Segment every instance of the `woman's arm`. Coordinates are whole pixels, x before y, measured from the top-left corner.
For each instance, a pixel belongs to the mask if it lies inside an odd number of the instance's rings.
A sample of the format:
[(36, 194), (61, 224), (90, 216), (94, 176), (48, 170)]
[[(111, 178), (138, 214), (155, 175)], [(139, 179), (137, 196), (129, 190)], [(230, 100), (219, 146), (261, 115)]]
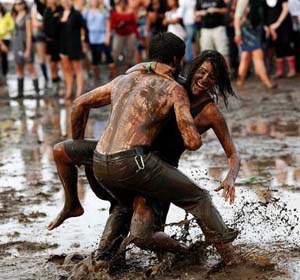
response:
[(31, 19), (28, 17), (26, 20), (25, 24), (26, 32), (26, 44), (24, 56), (25, 58), (29, 58), (32, 46), (32, 32)]
[(224, 150), (228, 159), (229, 169), (227, 174), (225, 178), (219, 187), (214, 190), (217, 191), (223, 189), (223, 195), (226, 201), (229, 199), (231, 205), (234, 201), (235, 195), (235, 181), (237, 177), (240, 167), (240, 157), (238, 151), (237, 151), (232, 139), (225, 119), (223, 115), (214, 104), (207, 106), (208, 110), (208, 116), (212, 121), (212, 127)]
[(278, 29), (279, 27), (285, 19), (287, 16), (289, 12), (288, 6), (288, 2), (284, 2), (283, 4), (282, 2), (282, 10), (280, 15), (276, 21), (272, 24), (270, 26), (271, 29), (274, 30)]

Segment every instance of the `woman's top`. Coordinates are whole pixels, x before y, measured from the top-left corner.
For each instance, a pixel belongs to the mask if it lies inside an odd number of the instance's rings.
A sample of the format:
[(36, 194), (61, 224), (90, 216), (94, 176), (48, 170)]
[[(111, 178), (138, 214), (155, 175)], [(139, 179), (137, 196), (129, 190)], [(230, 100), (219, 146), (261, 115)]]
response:
[(15, 53), (16, 52), (20, 54), (23, 53), (25, 53), (24, 52), (26, 48), (26, 22), (31, 19), (29, 14), (26, 14), (19, 22), (15, 21), (14, 40), (13, 48)]
[[(280, 15), (282, 11), (282, 7), (283, 3), (287, 3), (289, 1), (287, 0), (265, 0), (265, 21), (268, 26), (276, 22)], [(284, 19), (283, 23), (285, 23), (288, 19), (289, 18), (288, 16)]]
[(3, 40), (10, 40), (11, 38), (12, 33), (14, 29), (14, 22), (12, 17), (10, 13), (8, 12), (1, 16), (0, 21), (0, 39)]
[(105, 10), (98, 10), (100, 9), (95, 10), (91, 9), (88, 9), (84, 11), (83, 16), (86, 22), (87, 30), (88, 28), (89, 43), (92, 44), (102, 44), (105, 42), (106, 34), (106, 29), (107, 21), (109, 18), (109, 13)]
[(115, 10), (111, 13), (110, 21), (111, 23), (111, 28), (116, 31), (114, 32), (118, 35), (124, 36), (134, 34), (140, 39), (140, 35), (138, 31), (137, 21), (136, 16), (134, 12), (128, 13), (120, 13)]

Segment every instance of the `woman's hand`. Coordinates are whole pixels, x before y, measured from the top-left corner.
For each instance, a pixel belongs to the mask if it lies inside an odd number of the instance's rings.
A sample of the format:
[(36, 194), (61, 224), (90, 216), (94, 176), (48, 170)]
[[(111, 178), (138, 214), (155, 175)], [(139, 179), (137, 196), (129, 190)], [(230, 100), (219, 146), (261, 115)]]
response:
[(238, 45), (239, 45), (243, 42), (242, 41), (241, 35), (235, 35), (234, 40), (234, 42)]
[(25, 60), (29, 59), (30, 55), (30, 50), (28, 49), (26, 49), (24, 53), (24, 58)]
[(221, 184), (218, 188), (215, 189), (216, 192), (221, 191), (219, 190), (223, 189), (223, 194), (221, 195), (225, 198), (225, 202), (227, 202), (229, 198), (230, 205), (234, 203), (235, 195), (235, 189), (234, 180), (231, 178), (226, 178)]

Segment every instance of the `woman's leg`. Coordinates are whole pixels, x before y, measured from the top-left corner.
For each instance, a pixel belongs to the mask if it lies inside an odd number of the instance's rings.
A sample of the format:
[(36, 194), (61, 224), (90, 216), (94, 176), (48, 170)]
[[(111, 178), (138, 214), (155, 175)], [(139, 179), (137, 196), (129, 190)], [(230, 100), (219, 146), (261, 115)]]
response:
[(274, 86), (271, 82), (267, 74), (267, 73), (264, 61), (264, 57), (262, 49), (257, 49), (252, 52), (253, 61), (254, 67), (256, 73), (263, 83), (266, 88), (273, 88)]
[(64, 55), (61, 55), (61, 60), (63, 72), (64, 73), (65, 85), (66, 89), (65, 90), (65, 98), (66, 100), (70, 100), (72, 98), (73, 92), (73, 73), (71, 65), (71, 61), (69, 60), (68, 56)]
[(238, 78), (237, 85), (238, 87), (242, 87), (244, 85), (247, 74), (251, 60), (252, 54), (251, 56), (251, 52), (245, 51), (243, 51), (241, 55), (240, 62), (238, 70)]
[(22, 64), (18, 64), (17, 62), (16, 67), (16, 69), (18, 81), (18, 93), (17, 97), (19, 98), (23, 97), (24, 89), (24, 65)]
[(41, 69), (47, 86), (48, 79), (48, 76), (46, 64), (46, 46), (44, 42), (39, 42), (35, 44), (36, 49), (38, 56)]
[(72, 60), (72, 65), (74, 72), (76, 76), (76, 97), (79, 97), (83, 92), (84, 81), (83, 80), (83, 71), (82, 67), (81, 60)]
[(39, 86), (36, 72), (33, 64), (29, 63), (27, 63), (26, 66), (27, 71), (29, 72), (33, 82), (34, 89), (37, 95), (38, 93), (39, 95)]

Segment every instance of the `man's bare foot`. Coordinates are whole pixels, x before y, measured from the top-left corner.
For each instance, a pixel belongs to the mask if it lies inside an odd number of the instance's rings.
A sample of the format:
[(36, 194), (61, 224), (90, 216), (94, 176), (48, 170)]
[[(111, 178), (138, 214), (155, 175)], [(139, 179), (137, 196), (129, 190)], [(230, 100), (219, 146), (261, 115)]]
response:
[(81, 216), (84, 212), (84, 210), (80, 204), (79, 206), (73, 209), (68, 209), (64, 207), (63, 209), (51, 223), (47, 227), (49, 231), (52, 230), (60, 225), (67, 219), (72, 217), (76, 217)]

